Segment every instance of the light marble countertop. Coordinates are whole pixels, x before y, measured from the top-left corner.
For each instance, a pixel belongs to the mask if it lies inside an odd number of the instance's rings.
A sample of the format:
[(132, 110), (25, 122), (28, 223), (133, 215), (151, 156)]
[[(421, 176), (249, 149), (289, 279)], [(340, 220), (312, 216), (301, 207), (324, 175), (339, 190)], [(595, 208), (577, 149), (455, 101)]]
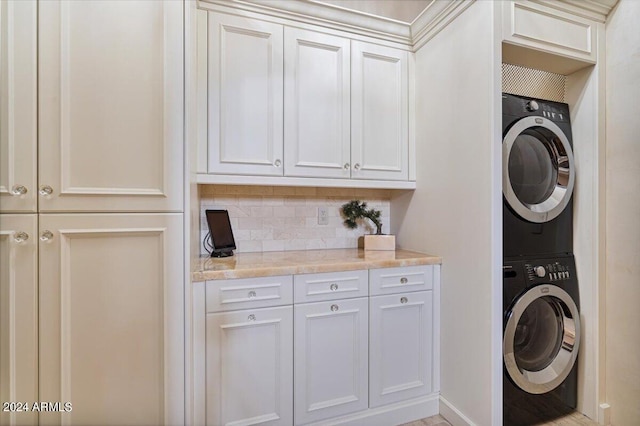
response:
[(406, 250), (384, 251), (365, 251), (361, 249), (328, 249), (324, 250), (313, 250), (243, 253), (239, 253), (232, 257), (222, 258), (200, 257), (193, 260), (192, 267), (192, 282), (209, 280), (258, 277), (312, 273), (396, 267), (420, 265), (441, 264), (441, 257)]

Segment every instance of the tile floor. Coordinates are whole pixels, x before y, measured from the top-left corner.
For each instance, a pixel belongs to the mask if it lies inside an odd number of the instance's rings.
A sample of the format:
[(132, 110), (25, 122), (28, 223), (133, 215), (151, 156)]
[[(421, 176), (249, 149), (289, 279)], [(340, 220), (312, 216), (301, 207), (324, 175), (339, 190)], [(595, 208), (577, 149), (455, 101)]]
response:
[[(574, 412), (567, 415), (546, 423), (532, 423), (530, 424), (543, 425), (566, 426), (596, 426), (599, 424), (578, 412)], [(402, 426), (452, 426), (442, 416), (438, 415), (423, 419), (401, 425)]]

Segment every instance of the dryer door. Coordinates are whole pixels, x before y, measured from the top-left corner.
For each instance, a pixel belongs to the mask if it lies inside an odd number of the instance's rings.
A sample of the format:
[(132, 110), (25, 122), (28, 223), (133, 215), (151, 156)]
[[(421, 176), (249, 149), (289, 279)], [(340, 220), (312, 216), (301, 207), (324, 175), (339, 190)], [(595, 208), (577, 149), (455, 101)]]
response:
[(503, 345), (503, 356), (506, 369), (513, 382), (524, 391), (534, 394), (541, 394), (551, 391), (563, 382), (572, 369), (577, 357), (580, 341), (580, 322), (578, 309), (572, 298), (562, 289), (554, 285), (541, 285), (531, 288), (516, 300), (507, 314), (508, 319), (505, 327)]
[(507, 132), (503, 141), (503, 193), (507, 201), (516, 213), (526, 220), (537, 223), (547, 222), (558, 216), (568, 204), (571, 198), (575, 180), (575, 170), (573, 153), (567, 137), (555, 123), (545, 118), (530, 116), (517, 121)]

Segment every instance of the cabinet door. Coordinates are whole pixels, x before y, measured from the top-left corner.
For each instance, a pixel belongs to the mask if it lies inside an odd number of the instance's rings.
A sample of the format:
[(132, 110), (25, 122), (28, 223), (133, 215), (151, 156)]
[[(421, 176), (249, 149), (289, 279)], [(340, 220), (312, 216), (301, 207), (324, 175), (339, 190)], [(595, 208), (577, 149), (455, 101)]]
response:
[(208, 173), (266, 175), (279, 176), (283, 174), (282, 160), (283, 156), (283, 29), (282, 25), (244, 18), (210, 12), (208, 18), (208, 38), (209, 72)]
[(40, 211), (178, 211), (182, 210), (183, 172), (183, 3), (178, 1), (41, 1), (39, 5), (39, 183), (41, 191)]
[(36, 161), (37, 147), (37, 1), (23, 0), (0, 1), (0, 212), (36, 212), (37, 194)]
[(182, 214), (67, 214), (61, 215), (40, 215), (39, 271), (40, 381), (39, 401), (72, 402), (73, 411), (40, 413), (41, 424), (91, 425), (171, 425), (184, 423), (184, 331)]
[(304, 424), (367, 409), (368, 405), (368, 298), (354, 299), (296, 305), (294, 309), (294, 330), (295, 424)]
[(433, 320), (432, 291), (418, 292), (371, 297), (370, 305), (370, 406), (375, 407), (427, 394), (432, 392), (433, 362)]
[[(37, 290), (37, 215), (21, 215), (1, 214), (0, 219), (0, 402), (32, 402), (38, 401), (38, 343), (37, 310), (38, 297)], [(38, 417), (36, 412), (6, 412), (2, 410), (0, 414), (0, 425), (18, 425), (37, 424)]]
[(212, 426), (233, 425), (291, 425), (293, 413), (293, 327), (292, 306), (285, 307), (257, 309), (207, 315), (206, 334), (207, 407), (206, 412), (207, 424)]
[(352, 122), (351, 145), (352, 179), (408, 180), (408, 55), (406, 51), (356, 41), (352, 41), (352, 93), (351, 100)]
[(350, 43), (348, 39), (287, 27), (285, 31), (285, 175), (330, 178), (350, 178)]

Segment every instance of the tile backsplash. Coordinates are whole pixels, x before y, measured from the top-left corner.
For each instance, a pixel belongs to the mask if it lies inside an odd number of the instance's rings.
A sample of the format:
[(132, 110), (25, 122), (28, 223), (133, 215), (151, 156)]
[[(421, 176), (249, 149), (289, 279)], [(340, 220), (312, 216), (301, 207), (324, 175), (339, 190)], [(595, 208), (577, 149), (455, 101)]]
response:
[[(335, 188), (292, 187), (217, 185), (199, 185), (201, 215), (200, 224), (201, 242), (208, 231), (205, 215), (207, 209), (228, 209), (237, 248), (236, 252), (252, 252), (336, 248), (356, 248), (359, 236), (376, 231), (369, 221), (363, 222), (357, 229), (351, 230), (344, 226), (340, 211), (341, 206), (348, 201), (355, 199), (366, 201), (368, 206), (381, 210), (384, 234), (389, 232), (391, 190)], [(326, 225), (318, 225), (318, 207), (327, 207), (330, 222)], [(202, 255), (206, 253), (200, 243)]]

